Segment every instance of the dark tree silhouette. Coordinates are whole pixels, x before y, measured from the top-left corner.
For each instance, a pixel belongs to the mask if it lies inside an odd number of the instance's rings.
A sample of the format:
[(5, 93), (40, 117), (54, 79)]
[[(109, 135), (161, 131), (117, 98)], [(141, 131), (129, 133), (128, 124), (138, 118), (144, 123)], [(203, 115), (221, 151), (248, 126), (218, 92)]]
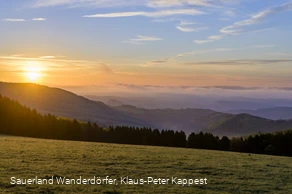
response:
[(163, 130), (161, 131), (145, 127), (141, 128), (128, 126), (120, 126), (100, 127), (95, 123), (87, 122), (81, 122), (74, 119), (68, 119), (54, 116), (50, 114), (44, 115), (39, 114), (36, 110), (32, 110), (6, 97), (0, 96), (0, 134), (41, 138), (67, 140), (116, 143), (124, 144), (147, 145), (177, 147), (185, 147), (192, 148), (244, 152), (260, 154), (267, 154), (287, 156), (292, 156), (292, 130), (282, 132), (265, 134), (259, 134), (245, 138), (236, 138), (230, 139), (225, 136), (221, 138), (210, 133), (192, 133), (187, 137), (183, 131)]

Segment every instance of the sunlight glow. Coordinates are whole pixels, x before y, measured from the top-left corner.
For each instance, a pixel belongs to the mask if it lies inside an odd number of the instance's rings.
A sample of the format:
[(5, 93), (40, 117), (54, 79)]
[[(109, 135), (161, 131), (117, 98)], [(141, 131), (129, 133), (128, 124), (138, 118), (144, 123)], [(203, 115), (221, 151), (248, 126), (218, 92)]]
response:
[(37, 82), (40, 78), (42, 74), (41, 75), (42, 70), (41, 65), (39, 62), (35, 61), (30, 61), (29, 63), (28, 61), (25, 67), (25, 74), (29, 81), (33, 82)]

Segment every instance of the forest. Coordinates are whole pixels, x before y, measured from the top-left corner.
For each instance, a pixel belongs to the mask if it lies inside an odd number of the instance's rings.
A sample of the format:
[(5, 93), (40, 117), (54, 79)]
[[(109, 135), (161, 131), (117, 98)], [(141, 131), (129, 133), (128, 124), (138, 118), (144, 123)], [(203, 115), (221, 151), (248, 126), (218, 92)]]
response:
[(247, 137), (233, 138), (215, 136), (210, 133), (191, 133), (188, 137), (183, 131), (163, 130), (153, 129), (145, 127), (115, 126), (105, 127), (99, 126), (95, 123), (78, 121), (75, 119), (71, 119), (59, 117), (50, 114), (42, 115), (36, 111), (22, 105), (18, 102), (0, 95), (0, 134), (29, 137), (64, 140), (99, 142), (125, 144), (160, 146), (190, 148), (228, 151), (286, 156), (292, 156), (292, 130), (272, 133), (251, 135)]

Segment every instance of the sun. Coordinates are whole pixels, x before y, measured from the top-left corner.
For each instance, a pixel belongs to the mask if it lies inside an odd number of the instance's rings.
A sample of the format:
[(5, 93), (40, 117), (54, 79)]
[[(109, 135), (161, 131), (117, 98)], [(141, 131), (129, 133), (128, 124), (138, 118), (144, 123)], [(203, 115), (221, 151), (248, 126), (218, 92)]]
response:
[(39, 77), (39, 73), (35, 72), (28, 72), (26, 73), (29, 80), (33, 82), (37, 81), (37, 80)]
[(39, 62), (31, 61), (29, 63), (28, 61), (25, 67), (25, 75), (30, 82), (37, 82), (40, 78), (42, 74), (41, 71), (42, 73), (41, 64)]

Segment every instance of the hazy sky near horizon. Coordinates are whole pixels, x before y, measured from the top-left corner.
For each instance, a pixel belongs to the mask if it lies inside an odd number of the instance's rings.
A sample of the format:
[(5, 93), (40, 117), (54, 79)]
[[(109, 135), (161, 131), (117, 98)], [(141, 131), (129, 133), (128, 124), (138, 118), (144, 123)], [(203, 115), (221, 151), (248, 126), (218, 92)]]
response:
[(292, 15), (292, 1), (282, 0), (24, 0), (0, 0), (0, 81), (13, 82), (35, 82), (43, 84), (64, 87), (106, 87), (129, 88), (135, 89), (148, 88), (167, 88), (171, 91), (175, 87), (182, 89), (190, 89), (186, 87), (224, 86), (239, 90), (235, 86), (246, 87), (253, 90), (260, 87), (275, 88), (292, 87), (292, 27), (291, 23)]

